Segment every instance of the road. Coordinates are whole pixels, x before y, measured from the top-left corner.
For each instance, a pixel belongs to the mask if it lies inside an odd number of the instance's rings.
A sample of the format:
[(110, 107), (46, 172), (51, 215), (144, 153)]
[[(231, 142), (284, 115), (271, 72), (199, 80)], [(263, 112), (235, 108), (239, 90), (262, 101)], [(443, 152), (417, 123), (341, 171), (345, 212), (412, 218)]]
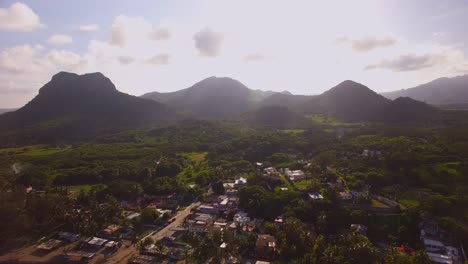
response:
[[(188, 206), (183, 210), (178, 212), (174, 217), (176, 220), (154, 234), (150, 234), (146, 236), (141, 239), (142, 240), (147, 239), (145, 238), (150, 237), (155, 241), (162, 239), (170, 230), (170, 229), (178, 226), (182, 224), (184, 220), (190, 213), (193, 208), (199, 206), (201, 203), (197, 202)], [(127, 248), (123, 247), (116, 252), (111, 258), (107, 259), (105, 263), (127, 263), (131, 256), (138, 253), (138, 249), (136, 245), (133, 245)]]

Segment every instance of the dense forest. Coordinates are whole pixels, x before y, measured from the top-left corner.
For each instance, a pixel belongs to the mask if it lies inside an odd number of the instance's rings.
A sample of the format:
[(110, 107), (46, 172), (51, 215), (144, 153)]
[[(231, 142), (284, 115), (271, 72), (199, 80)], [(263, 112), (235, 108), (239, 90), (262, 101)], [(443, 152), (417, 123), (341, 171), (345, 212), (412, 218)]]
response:
[[(249, 179), (248, 185), (239, 190), (240, 205), (252, 215), (272, 221), (278, 216), (289, 217), (291, 232), (271, 226), (269, 232), (280, 238), (280, 260), (294, 259), (307, 263), (342, 263), (343, 259), (363, 258), (371, 260), (381, 258), (372, 242), (384, 241), (394, 245), (409, 243), (416, 248), (423, 249), (418, 237), (418, 225), (423, 218), (436, 219), (450, 233), (453, 240), (466, 245), (468, 236), (468, 176), (468, 127), (413, 125), (393, 125), (378, 123), (346, 123), (316, 115), (307, 117), (308, 125), (295, 129), (276, 129), (269, 126), (253, 127), (241, 122), (186, 120), (167, 126), (137, 129), (104, 136), (85, 142), (66, 142), (54, 145), (31, 145), (0, 149), (1, 175), (1, 244), (4, 249), (33, 241), (56, 229), (65, 227), (86, 234), (92, 234), (110, 222), (124, 222), (118, 201), (131, 200), (144, 195), (182, 194), (188, 202), (204, 194), (203, 188), (209, 185), (216, 186), (220, 181), (242, 175)], [(358, 206), (339, 206), (337, 191), (327, 183), (343, 179), (349, 188), (355, 190), (367, 189), (371, 192), (397, 201), (399, 205), (398, 213), (380, 214), (367, 211)], [(270, 182), (255, 171), (254, 163), (259, 161), (268, 163), (279, 168), (304, 168), (312, 178), (286, 192), (274, 188), (278, 183)], [(369, 238), (335, 236), (355, 221), (369, 226)], [(311, 203), (304, 199), (304, 190), (324, 193), (325, 200)], [(345, 248), (351, 243), (370, 243), (366, 252), (350, 252)], [(301, 230), (313, 230), (314, 243), (309, 235), (293, 233)], [(387, 264), (402, 256), (389, 254)], [(76, 207), (84, 210), (87, 214), (76, 214)], [(363, 151), (374, 151), (375, 155), (363, 155)], [(299, 160), (306, 160), (310, 163), (305, 167)], [(25, 188), (34, 188), (34, 192), (25, 192)], [(400, 263), (425, 263), (408, 261)], [(364, 263), (357, 260), (348, 263)]]

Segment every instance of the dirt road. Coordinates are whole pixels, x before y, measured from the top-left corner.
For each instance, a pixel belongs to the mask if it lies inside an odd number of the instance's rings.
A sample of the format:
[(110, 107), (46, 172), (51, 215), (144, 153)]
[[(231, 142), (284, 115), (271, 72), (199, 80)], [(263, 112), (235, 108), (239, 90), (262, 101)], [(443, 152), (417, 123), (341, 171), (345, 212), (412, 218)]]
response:
[[(178, 212), (174, 217), (176, 220), (154, 234), (150, 234), (142, 238), (143, 241), (146, 237), (151, 237), (155, 241), (162, 239), (170, 230), (170, 229), (178, 226), (182, 224), (184, 219), (189, 215), (192, 209), (200, 204), (198, 201), (197, 203), (193, 203), (187, 207), (183, 210)], [(111, 257), (112, 258), (107, 259), (105, 263), (127, 263), (131, 256), (138, 253), (138, 249), (135, 245), (127, 248), (122, 247), (118, 252)]]

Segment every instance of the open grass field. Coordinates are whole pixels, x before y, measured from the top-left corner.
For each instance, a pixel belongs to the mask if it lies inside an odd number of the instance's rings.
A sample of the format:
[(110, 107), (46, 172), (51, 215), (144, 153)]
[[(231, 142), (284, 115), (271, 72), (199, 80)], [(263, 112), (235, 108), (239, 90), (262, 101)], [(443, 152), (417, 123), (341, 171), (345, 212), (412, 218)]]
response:
[(372, 202), (371, 206), (373, 207), (380, 208), (389, 208), (388, 206), (381, 202), (375, 199), (372, 199), (371, 202)]
[(207, 153), (208, 152), (189, 152), (191, 153), (184, 152), (186, 153), (181, 153), (181, 155), (189, 159), (190, 161), (199, 162), (204, 160)]

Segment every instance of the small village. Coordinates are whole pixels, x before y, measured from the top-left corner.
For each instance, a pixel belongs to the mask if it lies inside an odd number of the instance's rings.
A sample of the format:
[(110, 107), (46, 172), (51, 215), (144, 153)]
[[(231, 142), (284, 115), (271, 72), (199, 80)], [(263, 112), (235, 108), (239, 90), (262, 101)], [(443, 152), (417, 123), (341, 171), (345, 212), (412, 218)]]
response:
[[(281, 230), (288, 217), (280, 215), (268, 220), (248, 213), (241, 205), (239, 194), (242, 188), (249, 185), (249, 179), (245, 176), (237, 176), (220, 182), (216, 187), (212, 184), (206, 188), (206, 192), (197, 200), (187, 203), (182, 195), (151, 196), (145, 195), (131, 201), (120, 201), (120, 205), (123, 209), (122, 216), (126, 225), (111, 224), (89, 238), (67, 230), (61, 230), (41, 239), (38, 243), (23, 252), (15, 261), (70, 263), (128, 263), (139, 264), (162, 263), (190, 263), (189, 259), (195, 256), (200, 262), (233, 264), (238, 263), (263, 264), (276, 262), (279, 252), (277, 238), (272, 234), (271, 229)], [(319, 203), (331, 194), (305, 187), (312, 177), (300, 169), (276, 168), (268, 162), (255, 162), (254, 166), (256, 171), (255, 184), (277, 193), (297, 192), (306, 203)], [(344, 178), (337, 178), (325, 184), (334, 190), (336, 196), (334, 202), (341, 207), (357, 209), (377, 214), (398, 214), (401, 210), (401, 205), (397, 202), (370, 192), (368, 187), (360, 189), (349, 189)], [(419, 224), (420, 232), (420, 239), (425, 251), (434, 263), (461, 264), (464, 254), (457, 245), (452, 244), (447, 233), (441, 228), (437, 222), (430, 219), (425, 219)], [(353, 233), (366, 236), (372, 231), (365, 224), (357, 222), (352, 224), (338, 233)], [(411, 254), (416, 251), (411, 245), (403, 244), (391, 249), (401, 254)], [(157, 218), (137, 227), (135, 220), (143, 218), (149, 212), (156, 212)], [(376, 246), (383, 252), (389, 250), (390, 245), (383, 241)], [(208, 239), (213, 246), (207, 249), (209, 254), (199, 248)], [(380, 155), (379, 151), (364, 150), (362, 155)], [(313, 227), (307, 236), (313, 241), (317, 238)], [(299, 160), (305, 168), (311, 164), (307, 161)], [(80, 214), (80, 208), (75, 208), (75, 212)], [(326, 170), (336, 170), (332, 166)]]

